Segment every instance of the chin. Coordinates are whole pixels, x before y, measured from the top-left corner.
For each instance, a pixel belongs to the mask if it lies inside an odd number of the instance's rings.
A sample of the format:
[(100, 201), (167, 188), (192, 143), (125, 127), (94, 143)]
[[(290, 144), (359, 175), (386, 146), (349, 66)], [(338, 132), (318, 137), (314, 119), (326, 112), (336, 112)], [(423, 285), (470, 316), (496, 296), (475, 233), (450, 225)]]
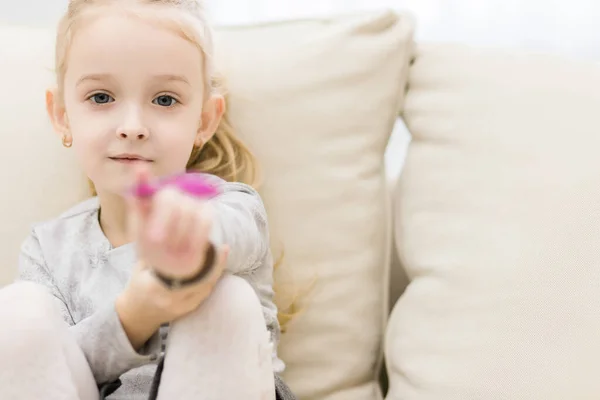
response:
[(132, 187), (131, 183), (122, 179), (117, 178), (112, 180), (109, 182), (105, 182), (102, 180), (96, 180), (94, 185), (96, 193), (100, 195), (117, 196), (122, 196), (126, 194), (128, 190)]

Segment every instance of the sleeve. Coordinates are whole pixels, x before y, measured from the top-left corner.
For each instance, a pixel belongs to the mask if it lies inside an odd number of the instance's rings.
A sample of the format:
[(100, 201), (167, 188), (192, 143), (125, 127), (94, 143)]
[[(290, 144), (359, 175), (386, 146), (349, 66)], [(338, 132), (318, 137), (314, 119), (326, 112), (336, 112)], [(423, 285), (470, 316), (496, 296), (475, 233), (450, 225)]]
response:
[(161, 349), (161, 342), (159, 332), (152, 336), (143, 348), (138, 352), (134, 350), (122, 326), (113, 303), (105, 309), (98, 310), (87, 318), (75, 323), (67, 304), (44, 260), (43, 253), (38, 238), (33, 233), (23, 244), (19, 258), (19, 263), (17, 281), (29, 281), (45, 286), (53, 296), (64, 320), (69, 326), (69, 330), (82, 350), (89, 364), (97, 383), (100, 384), (116, 380), (121, 375), (129, 370), (149, 363), (157, 359)]
[(251, 273), (259, 266), (266, 253), (270, 251), (269, 234), (265, 207), (259, 195), (254, 189), (247, 185), (239, 183), (224, 183), (222, 187), (222, 192), (212, 200), (214, 215), (213, 227), (210, 239), (217, 246), (227, 244), (230, 248), (227, 265), (228, 272), (238, 275)]
[(227, 267), (227, 271), (244, 279), (250, 284), (255, 291), (260, 301), (267, 328), (270, 334), (273, 345), (273, 364), (275, 372), (282, 372), (285, 367), (284, 362), (277, 357), (277, 346), (280, 335), (280, 327), (277, 316), (278, 310), (274, 302), (273, 275), (273, 261), (270, 246), (269, 231), (265, 207), (259, 194), (249, 186), (239, 183), (223, 183), (221, 194), (212, 200), (215, 211), (215, 217), (211, 239), (215, 245), (228, 244), (230, 248)]

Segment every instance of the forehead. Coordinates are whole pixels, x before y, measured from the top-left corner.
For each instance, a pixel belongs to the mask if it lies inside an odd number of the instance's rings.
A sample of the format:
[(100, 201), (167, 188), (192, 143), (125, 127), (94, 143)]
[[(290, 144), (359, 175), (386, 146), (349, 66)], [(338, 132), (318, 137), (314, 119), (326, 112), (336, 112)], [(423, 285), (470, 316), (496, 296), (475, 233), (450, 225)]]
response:
[(192, 84), (202, 85), (203, 62), (201, 52), (195, 44), (186, 39), (175, 30), (155, 21), (116, 12), (104, 12), (87, 18), (77, 28), (71, 43), (68, 56), (65, 80), (77, 80), (79, 75), (92, 74), (110, 74), (118, 78), (135, 80), (148, 75), (175, 75), (184, 76)]

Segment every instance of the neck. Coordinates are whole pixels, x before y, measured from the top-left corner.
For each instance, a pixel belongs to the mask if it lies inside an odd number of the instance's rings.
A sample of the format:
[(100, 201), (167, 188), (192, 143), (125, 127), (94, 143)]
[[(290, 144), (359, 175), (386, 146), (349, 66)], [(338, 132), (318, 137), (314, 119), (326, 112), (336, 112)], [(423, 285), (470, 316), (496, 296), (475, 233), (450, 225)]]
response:
[(100, 202), (100, 217), (99, 219), (100, 225), (105, 235), (113, 247), (116, 248), (131, 242), (130, 234), (128, 230), (127, 205), (125, 199), (121, 196), (109, 193), (99, 193), (98, 195)]

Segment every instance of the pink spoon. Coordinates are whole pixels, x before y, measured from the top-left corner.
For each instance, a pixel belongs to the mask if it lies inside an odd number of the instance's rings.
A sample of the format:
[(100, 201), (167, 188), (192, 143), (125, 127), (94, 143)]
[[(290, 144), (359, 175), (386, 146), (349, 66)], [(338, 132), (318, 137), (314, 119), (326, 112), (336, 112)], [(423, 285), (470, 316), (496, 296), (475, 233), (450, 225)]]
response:
[(146, 198), (151, 197), (157, 192), (163, 188), (169, 186), (175, 186), (180, 190), (192, 196), (199, 198), (211, 198), (218, 194), (219, 192), (215, 185), (210, 183), (200, 175), (196, 173), (185, 173), (182, 174), (166, 178), (149, 183), (142, 183), (137, 185), (133, 190), (134, 195), (138, 197), (142, 197)]

